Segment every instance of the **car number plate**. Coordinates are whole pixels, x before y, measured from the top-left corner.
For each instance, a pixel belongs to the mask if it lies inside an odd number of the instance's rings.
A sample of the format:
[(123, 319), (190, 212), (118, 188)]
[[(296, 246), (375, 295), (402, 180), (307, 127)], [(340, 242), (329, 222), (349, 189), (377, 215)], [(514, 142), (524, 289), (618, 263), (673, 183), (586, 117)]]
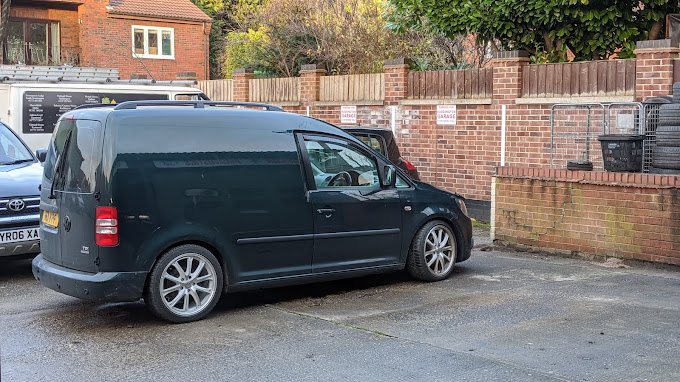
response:
[(4, 231), (0, 231), (0, 244), (3, 244), (17, 242), (39, 240), (39, 234), (37, 228), (29, 228), (27, 229), (21, 229)]
[(43, 211), (42, 216), (42, 222), (49, 226), (56, 227), (58, 226), (59, 218), (59, 217), (58, 213), (47, 211)]

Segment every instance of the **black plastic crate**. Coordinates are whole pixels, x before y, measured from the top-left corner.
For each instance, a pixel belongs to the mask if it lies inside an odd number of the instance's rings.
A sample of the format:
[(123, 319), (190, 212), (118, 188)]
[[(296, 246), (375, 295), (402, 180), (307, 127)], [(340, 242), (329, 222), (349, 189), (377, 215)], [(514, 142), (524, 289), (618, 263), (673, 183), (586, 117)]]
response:
[(611, 172), (640, 172), (642, 169), (643, 149), (644, 135), (601, 135), (597, 137), (601, 144), (604, 169)]

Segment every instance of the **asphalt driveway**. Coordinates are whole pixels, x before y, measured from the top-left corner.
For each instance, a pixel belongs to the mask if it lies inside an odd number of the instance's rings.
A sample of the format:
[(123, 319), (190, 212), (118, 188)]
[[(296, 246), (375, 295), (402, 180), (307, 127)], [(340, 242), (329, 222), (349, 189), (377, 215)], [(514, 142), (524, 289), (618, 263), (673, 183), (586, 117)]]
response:
[(0, 262), (0, 347), (2, 381), (114, 381), (181, 380), (204, 381), (284, 380), (307, 381), (332, 380), (391, 381), (414, 380), (439, 381), (465, 380), (540, 381), (564, 380), (583, 381), (680, 381), (680, 271), (634, 267), (620, 268), (618, 263), (596, 264), (578, 260), (510, 252), (475, 250), (470, 260), (457, 266), (451, 279), (436, 283), (414, 282), (404, 273), (223, 296), (213, 313), (204, 321), (174, 326), (154, 319), (141, 303), (105, 304), (85, 302), (45, 289), (32, 279), (29, 261)]

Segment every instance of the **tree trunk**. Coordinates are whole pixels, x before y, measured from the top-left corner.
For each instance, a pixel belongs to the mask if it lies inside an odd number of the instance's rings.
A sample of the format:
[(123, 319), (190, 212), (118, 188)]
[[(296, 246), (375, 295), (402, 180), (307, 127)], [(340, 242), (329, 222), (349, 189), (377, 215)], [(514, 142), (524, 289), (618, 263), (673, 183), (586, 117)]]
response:
[(664, 20), (660, 19), (655, 22), (652, 26), (649, 32), (649, 36), (648, 39), (650, 40), (654, 40), (659, 38), (663, 24)]

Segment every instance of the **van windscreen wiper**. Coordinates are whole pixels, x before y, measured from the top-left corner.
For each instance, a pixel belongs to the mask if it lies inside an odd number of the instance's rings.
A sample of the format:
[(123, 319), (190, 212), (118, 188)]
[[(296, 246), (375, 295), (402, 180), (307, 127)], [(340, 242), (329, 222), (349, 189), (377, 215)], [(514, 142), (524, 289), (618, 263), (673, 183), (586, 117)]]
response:
[(51, 183), (49, 199), (55, 199), (54, 192), (55, 184), (62, 178), (59, 176), (62, 172), (62, 166), (64, 165), (66, 154), (68, 150), (70, 143), (73, 130), (71, 130), (68, 135), (65, 142), (61, 153), (57, 159), (57, 163), (55, 165), (54, 174), (52, 178), (52, 183)]

